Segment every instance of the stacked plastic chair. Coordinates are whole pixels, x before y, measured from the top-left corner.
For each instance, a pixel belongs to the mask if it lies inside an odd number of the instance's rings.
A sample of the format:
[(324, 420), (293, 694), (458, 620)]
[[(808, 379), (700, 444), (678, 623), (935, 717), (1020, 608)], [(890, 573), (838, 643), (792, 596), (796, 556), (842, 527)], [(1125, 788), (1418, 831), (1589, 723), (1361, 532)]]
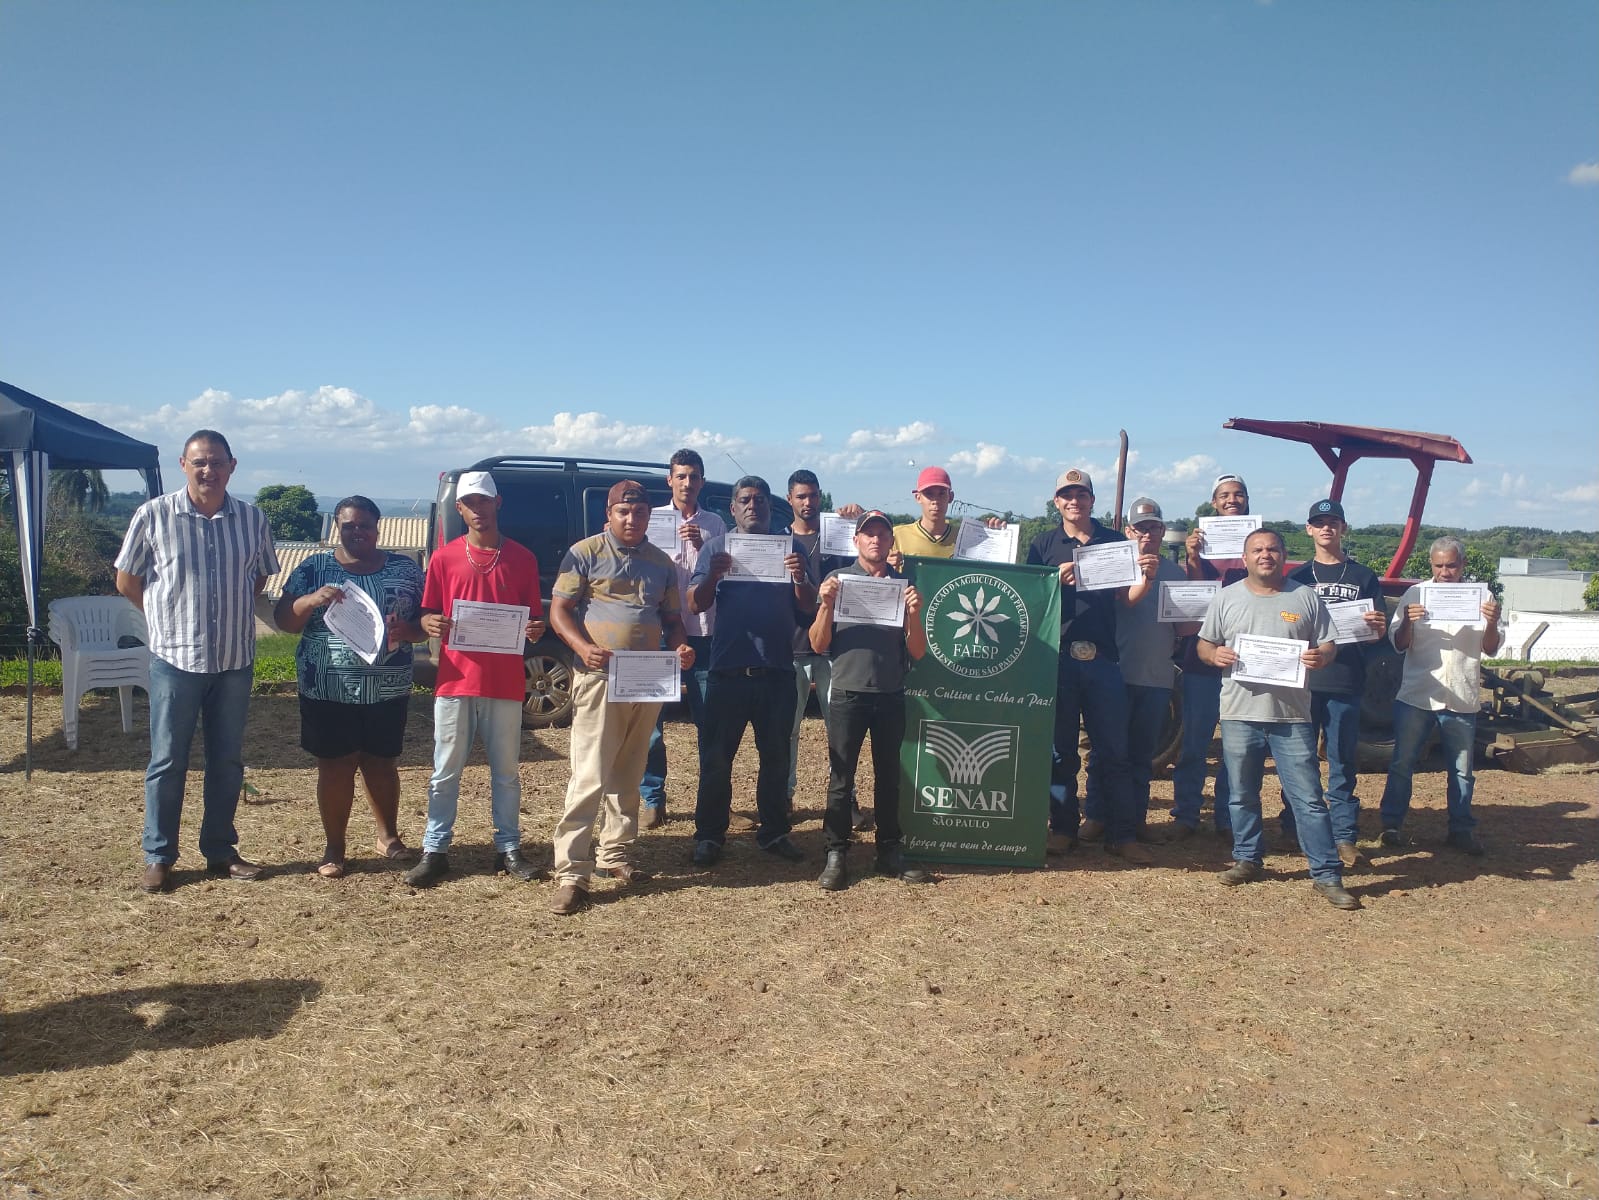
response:
[[(132, 732), (131, 690), (137, 685), (149, 693), (150, 652), (148, 648), (148, 631), (143, 614), (124, 597), (116, 596), (58, 598), (49, 604), (49, 637), (61, 649), (63, 678), (63, 726), (68, 749), (77, 750), (79, 708), (83, 694), (91, 690), (116, 687), (119, 692), (123, 733)], [(124, 648), (118, 645), (125, 638), (136, 638), (141, 644)]]

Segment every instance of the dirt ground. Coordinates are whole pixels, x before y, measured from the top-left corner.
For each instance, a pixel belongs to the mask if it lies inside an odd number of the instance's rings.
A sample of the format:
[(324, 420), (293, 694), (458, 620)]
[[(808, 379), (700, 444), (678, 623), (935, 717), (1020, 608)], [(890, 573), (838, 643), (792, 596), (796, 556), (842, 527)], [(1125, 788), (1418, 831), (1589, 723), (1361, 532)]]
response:
[[(369, 853), (342, 882), (315, 877), (322, 840), (293, 696), (264, 695), (252, 707), (241, 850), (273, 871), (253, 885), (211, 881), (197, 871), (198, 808), (190, 807), (176, 891), (152, 898), (137, 891), (147, 713), (140, 695), (132, 736), (122, 735), (112, 695), (87, 702), (80, 751), (64, 749), (58, 695), (42, 698), (33, 784), (22, 783), (22, 700), (0, 696), (4, 1041), (0, 1061), (0, 1200), (31, 1196), (467, 1197), (1150, 1197), (1591, 1197), (1599, 1193), (1595, 1164), (1595, 774), (1479, 774), (1477, 806), (1489, 856), (1473, 860), (1443, 848), (1442, 775), (1420, 776), (1412, 847), (1381, 853), (1349, 881), (1367, 907), (1345, 915), (1313, 896), (1298, 856), (1274, 853), (1269, 882), (1228, 891), (1214, 881), (1229, 852), (1211, 836), (1155, 849), (1156, 867), (1130, 870), (1090, 847), (1036, 872), (947, 867), (931, 888), (867, 877), (837, 895), (817, 890), (824, 745), (819, 721), (804, 725), (798, 867), (761, 856), (746, 831), (714, 872), (690, 867), (691, 823), (678, 819), (642, 839), (637, 857), (658, 879), (630, 891), (598, 884), (594, 909), (573, 919), (547, 912), (553, 887), (489, 875), (486, 767), (469, 768), (450, 881), (419, 893)], [(567, 774), (565, 731), (543, 731), (523, 739), (524, 841), (546, 862)], [(402, 832), (420, 841), (431, 738), (430, 703), (416, 701), (403, 760)], [(680, 815), (692, 806), (692, 731), (670, 724), (671, 800)], [(1368, 837), (1382, 778), (1361, 778)], [(372, 846), (371, 817), (357, 810), (351, 851)], [(1157, 780), (1154, 824), (1165, 827), (1170, 781)], [(752, 747), (740, 756), (740, 796), (750, 794)]]

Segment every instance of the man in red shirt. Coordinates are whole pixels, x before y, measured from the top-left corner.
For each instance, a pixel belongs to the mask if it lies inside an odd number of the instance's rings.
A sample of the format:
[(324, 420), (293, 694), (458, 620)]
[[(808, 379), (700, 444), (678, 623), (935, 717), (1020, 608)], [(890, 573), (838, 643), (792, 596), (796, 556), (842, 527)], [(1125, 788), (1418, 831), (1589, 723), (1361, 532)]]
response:
[(467, 527), (466, 533), (438, 550), (429, 562), (421, 608), (421, 627), (431, 637), (441, 638), (435, 695), (435, 750), (422, 859), (404, 878), (414, 886), (431, 886), (450, 871), (446, 854), (452, 839), (461, 778), (475, 735), (481, 736), (491, 772), (491, 811), (497, 867), (523, 880), (537, 879), (541, 872), (521, 853), (519, 756), (525, 679), (520, 643), (513, 649), (461, 649), (455, 640), (474, 645), (506, 617), (503, 609), (467, 610), (466, 604), (525, 607), (528, 615), (521, 632), (528, 641), (537, 641), (545, 631), (537, 562), (531, 551), (500, 534), (497, 517), (501, 502), (493, 476), (487, 472), (466, 472), (458, 480), (456, 507)]

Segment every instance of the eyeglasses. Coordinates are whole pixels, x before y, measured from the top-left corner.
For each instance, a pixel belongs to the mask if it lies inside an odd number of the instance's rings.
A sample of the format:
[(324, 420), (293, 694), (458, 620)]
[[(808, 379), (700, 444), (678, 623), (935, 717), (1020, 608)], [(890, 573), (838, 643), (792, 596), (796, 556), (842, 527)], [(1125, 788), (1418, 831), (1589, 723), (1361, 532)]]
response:
[(233, 460), (229, 459), (184, 459), (183, 462), (185, 466), (198, 470), (212, 469), (217, 470), (224, 469), (230, 466)]

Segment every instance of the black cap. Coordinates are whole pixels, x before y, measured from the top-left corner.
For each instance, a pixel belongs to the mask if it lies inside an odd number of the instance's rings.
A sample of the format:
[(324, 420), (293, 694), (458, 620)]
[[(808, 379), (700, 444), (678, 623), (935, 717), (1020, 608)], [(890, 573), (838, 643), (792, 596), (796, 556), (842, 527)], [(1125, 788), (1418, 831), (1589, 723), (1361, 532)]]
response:
[(1340, 502), (1330, 499), (1323, 499), (1312, 505), (1306, 520), (1307, 524), (1312, 523), (1321, 518), (1332, 517), (1346, 523), (1344, 510)]

